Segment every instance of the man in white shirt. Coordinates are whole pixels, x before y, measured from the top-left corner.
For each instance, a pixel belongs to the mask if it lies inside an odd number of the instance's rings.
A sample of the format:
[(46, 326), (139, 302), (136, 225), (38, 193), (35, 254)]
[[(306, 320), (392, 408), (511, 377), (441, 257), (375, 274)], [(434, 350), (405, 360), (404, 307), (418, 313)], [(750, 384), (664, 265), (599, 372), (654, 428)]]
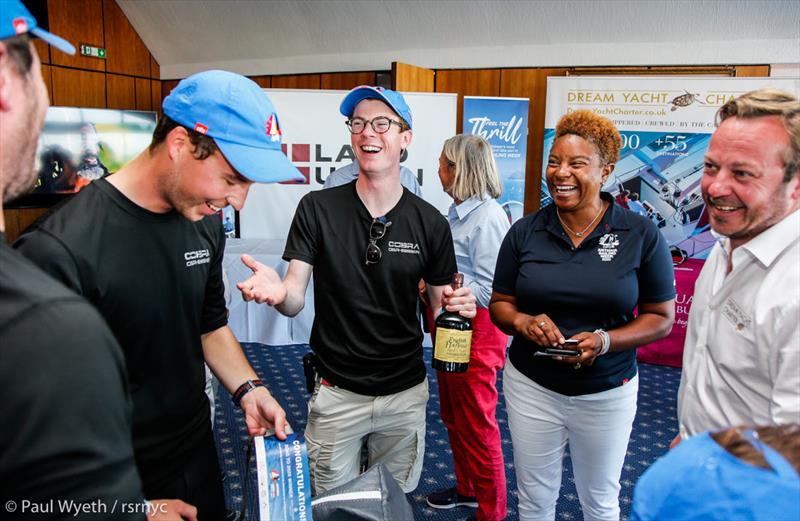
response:
[(791, 94), (771, 89), (763, 89), (745, 94), (723, 105), (718, 113), (718, 127), (709, 144), (701, 187), (712, 229), (720, 238), (710, 254), (697, 281), (687, 332), (683, 361), (683, 371), (678, 397), (679, 437), (684, 439), (703, 431), (745, 424), (772, 425), (800, 422), (800, 210), (800, 102)]

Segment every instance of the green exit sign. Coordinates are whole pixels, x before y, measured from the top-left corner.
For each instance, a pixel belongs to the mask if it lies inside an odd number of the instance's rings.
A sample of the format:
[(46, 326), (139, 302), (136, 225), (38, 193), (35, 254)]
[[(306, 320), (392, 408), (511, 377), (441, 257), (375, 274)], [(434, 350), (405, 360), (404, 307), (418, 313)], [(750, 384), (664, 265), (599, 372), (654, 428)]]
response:
[(84, 44), (80, 44), (80, 53), (82, 56), (86, 56), (104, 59), (106, 58), (106, 49), (92, 46)]

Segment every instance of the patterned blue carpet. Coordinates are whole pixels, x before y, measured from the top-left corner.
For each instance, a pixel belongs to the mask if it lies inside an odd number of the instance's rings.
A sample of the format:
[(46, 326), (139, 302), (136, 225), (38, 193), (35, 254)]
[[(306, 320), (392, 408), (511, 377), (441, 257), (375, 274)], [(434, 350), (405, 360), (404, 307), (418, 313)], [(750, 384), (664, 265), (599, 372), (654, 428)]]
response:
[[(677, 432), (676, 399), (681, 369), (640, 363), (640, 382), (638, 408), (621, 480), (622, 487), (620, 499), (623, 520), (628, 518), (630, 512), (633, 487), (641, 473), (668, 449), (669, 443)], [(309, 349), (306, 345), (272, 346), (245, 343), (243, 347), (254, 368), (284, 408), (295, 431), (301, 432), (305, 429), (307, 411), (305, 387), (301, 359)], [(434, 371), (429, 366), (430, 394), (424, 468), (418, 489), (408, 496), (417, 520), (452, 521), (462, 520), (475, 512), (471, 509), (436, 510), (426, 507), (425, 496), (441, 488), (453, 486), (455, 479), (447, 434), (439, 416), (439, 403)], [(225, 475), (226, 501), (230, 509), (241, 510), (245, 495), (246, 446), (249, 440), (241, 413), (233, 408), (229, 395), (223, 390), (218, 397), (215, 418), (215, 435), (222, 469)], [(501, 394), (497, 413), (503, 441), (508, 488), (508, 521), (517, 519), (517, 493), (510, 438), (502, 390), (502, 373), (497, 384)], [(583, 520), (573, 478), (569, 455), (565, 459), (561, 491), (556, 518), (560, 520)], [(255, 483), (255, 470), (252, 466), (247, 485), (247, 519), (258, 519)], [(430, 360), (430, 347), (426, 351), (426, 360)]]

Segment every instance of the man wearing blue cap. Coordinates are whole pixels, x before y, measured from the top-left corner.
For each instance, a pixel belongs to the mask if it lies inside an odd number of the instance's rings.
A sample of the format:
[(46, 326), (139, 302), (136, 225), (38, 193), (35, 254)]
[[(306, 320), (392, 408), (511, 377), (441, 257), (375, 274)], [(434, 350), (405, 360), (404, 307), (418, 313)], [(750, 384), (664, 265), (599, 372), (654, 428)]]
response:
[(74, 46), (38, 27), (35, 18), (17, 0), (0, 0), (0, 217), (0, 426), (0, 503), (4, 509), (1, 518), (74, 519), (81, 512), (102, 513), (105, 519), (143, 520), (174, 519), (180, 515), (195, 521), (197, 510), (181, 501), (156, 501), (145, 505), (131, 441), (130, 397), (122, 350), (103, 319), (89, 304), (5, 245), (2, 204), (32, 189), (35, 180), (34, 155), (48, 105), (47, 93), (40, 71), (40, 60), (30, 40), (30, 34), (69, 54), (75, 54)]
[(310, 340), (319, 374), (316, 389), (310, 400), (306, 436), (313, 489), (317, 494), (354, 479), (359, 473), (362, 444), (366, 443), (370, 466), (382, 462), (407, 493), (416, 488), (422, 467), (428, 387), (422, 353), (422, 335), (417, 314), (418, 281), (425, 280), (434, 309), (447, 302), (447, 309), (471, 318), (475, 313), (475, 298), (467, 287), (454, 292), (448, 284), (457, 270), (450, 229), (444, 217), (432, 206), (403, 188), (400, 182), (400, 156), (412, 140), (412, 113), (399, 92), (365, 86), (352, 89), (339, 107), (347, 122), (360, 171), (356, 182), (307, 194), (298, 205), (283, 257), (290, 265), (282, 282), (275, 271), (245, 256), (243, 260), (255, 274), (238, 285), (245, 299), (273, 305), (284, 315), (293, 316), (302, 309), (308, 282), (313, 271), (316, 314)]
[(239, 75), (222, 71), (206, 71), (183, 79), (167, 97), (149, 148), (112, 176), (94, 182), (22, 235), (15, 246), (33, 261), (93, 303), (107, 321), (124, 350), (133, 399), (133, 439), (136, 461), (147, 497), (178, 497), (196, 505), (201, 519), (224, 519), (224, 499), (205, 389), (204, 360), (233, 396), (235, 404), (242, 407), (250, 435), (259, 435), (274, 427), (277, 437), (285, 439), (286, 415), (258, 378), (227, 325), (222, 272), (225, 233), (215, 214), (227, 204), (241, 210), (251, 183), (290, 180), (301, 176), (280, 150), (281, 133), (277, 115), (267, 96), (255, 83)]

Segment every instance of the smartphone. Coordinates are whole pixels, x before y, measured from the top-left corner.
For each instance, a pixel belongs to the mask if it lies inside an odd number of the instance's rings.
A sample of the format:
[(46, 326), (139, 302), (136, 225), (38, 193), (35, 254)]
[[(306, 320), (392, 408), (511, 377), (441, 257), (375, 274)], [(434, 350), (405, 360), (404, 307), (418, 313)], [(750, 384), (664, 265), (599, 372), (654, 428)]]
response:
[(583, 353), (579, 350), (568, 349), (558, 348), (547, 348), (542, 352), (547, 356), (579, 356)]
[(547, 348), (542, 351), (537, 351), (534, 356), (577, 356), (581, 355), (581, 351), (577, 349), (569, 349), (576, 346), (581, 342), (577, 339), (569, 339), (556, 348)]

